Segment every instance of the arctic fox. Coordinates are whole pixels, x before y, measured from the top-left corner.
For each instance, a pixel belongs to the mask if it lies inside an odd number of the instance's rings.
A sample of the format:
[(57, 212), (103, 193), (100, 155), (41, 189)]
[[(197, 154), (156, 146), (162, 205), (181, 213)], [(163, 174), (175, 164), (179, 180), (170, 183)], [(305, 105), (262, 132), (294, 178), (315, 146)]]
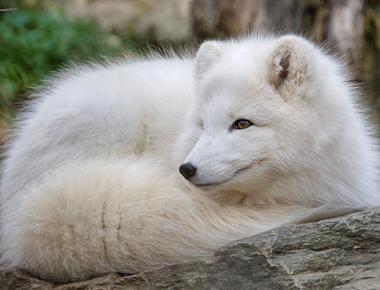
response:
[(26, 110), (16, 126), (14, 139), (8, 147), (1, 183), (1, 245), (2, 259), (8, 266), (24, 269), (42, 278), (60, 282), (83, 279), (113, 271), (132, 273), (207, 256), (229, 242), (286, 224), (310, 221), (380, 204), (377, 161), (379, 157), (371, 131), (355, 101), (357, 93), (346, 81), (345, 73), (335, 59), (301, 37), (288, 35), (281, 37), (248, 37), (240, 40), (208, 41), (201, 45), (196, 57), (160, 57), (114, 64), (79, 67), (65, 73), (52, 82), (40, 93), (37, 101)]

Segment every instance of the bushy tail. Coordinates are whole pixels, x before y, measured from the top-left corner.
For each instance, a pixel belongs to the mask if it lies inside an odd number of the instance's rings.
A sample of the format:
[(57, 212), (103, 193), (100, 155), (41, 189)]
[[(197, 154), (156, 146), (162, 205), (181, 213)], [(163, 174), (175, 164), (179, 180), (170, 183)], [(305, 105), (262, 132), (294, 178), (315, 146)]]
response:
[(29, 271), (42, 278), (59, 282), (63, 282), (83, 279), (109, 272), (135, 273), (166, 265), (190, 260), (210, 255), (216, 249), (234, 240), (258, 233), (283, 224), (294, 222), (306, 213), (305, 209), (280, 208), (259, 211), (234, 207), (221, 207), (198, 192), (180, 188), (164, 169), (151, 160), (127, 161), (93, 161), (83, 164), (66, 166), (45, 179), (43, 183), (27, 192), (18, 202), (13, 213), (3, 218), (2, 234), (2, 245), (3, 259), (11, 265)]

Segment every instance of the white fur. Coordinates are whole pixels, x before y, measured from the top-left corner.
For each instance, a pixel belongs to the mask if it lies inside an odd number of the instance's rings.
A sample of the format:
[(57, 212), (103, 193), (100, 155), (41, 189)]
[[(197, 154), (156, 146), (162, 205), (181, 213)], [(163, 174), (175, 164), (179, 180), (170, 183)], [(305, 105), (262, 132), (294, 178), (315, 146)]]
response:
[[(43, 278), (60, 282), (81, 279), (113, 271), (133, 273), (210, 255), (213, 251), (231, 241), (286, 224), (312, 220), (380, 204), (378, 189), (378, 155), (374, 138), (355, 101), (356, 93), (345, 80), (345, 75), (338, 63), (306, 40), (295, 36), (279, 37), (251, 37), (237, 41), (207, 42), (201, 47), (196, 58), (159, 58), (100, 66), (80, 67), (66, 73), (51, 83), (24, 115), (16, 127), (16, 135), (7, 152), (1, 184), (1, 248), (3, 261), (10, 266), (25, 269)], [(184, 162), (190, 162), (198, 168), (190, 183), (181, 178), (177, 167)], [(250, 119), (255, 125), (242, 130), (231, 129), (231, 124), (238, 118)]]

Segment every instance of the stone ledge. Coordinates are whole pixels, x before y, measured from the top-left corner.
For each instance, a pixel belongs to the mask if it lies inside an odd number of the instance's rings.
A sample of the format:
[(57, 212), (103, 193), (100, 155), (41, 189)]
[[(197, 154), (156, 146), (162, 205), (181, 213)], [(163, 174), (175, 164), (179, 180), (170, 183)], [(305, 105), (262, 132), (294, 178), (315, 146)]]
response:
[(117, 274), (111, 274), (85, 281), (59, 285), (43, 281), (32, 277), (20, 271), (14, 271), (0, 270), (0, 289), (58, 289), (62, 290), (97, 289), (227, 289), (276, 289), (380, 289), (380, 207), (338, 218), (302, 225), (293, 225), (271, 231), (235, 242), (221, 249), (208, 259), (170, 266), (132, 276)]

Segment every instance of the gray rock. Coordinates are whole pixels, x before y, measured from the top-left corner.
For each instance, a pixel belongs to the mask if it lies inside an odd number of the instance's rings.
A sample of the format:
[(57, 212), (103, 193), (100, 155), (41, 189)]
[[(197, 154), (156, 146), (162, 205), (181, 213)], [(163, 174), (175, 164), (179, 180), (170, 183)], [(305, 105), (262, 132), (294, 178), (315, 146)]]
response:
[(221, 249), (208, 259), (170, 266), (132, 276), (117, 274), (111, 274), (85, 281), (58, 285), (36, 279), (23, 272), (0, 270), (0, 289), (58, 289), (62, 290), (95, 289), (226, 289), (339, 289), (380, 289), (380, 207), (342, 217), (303, 225), (293, 225), (271, 231), (235, 242)]

